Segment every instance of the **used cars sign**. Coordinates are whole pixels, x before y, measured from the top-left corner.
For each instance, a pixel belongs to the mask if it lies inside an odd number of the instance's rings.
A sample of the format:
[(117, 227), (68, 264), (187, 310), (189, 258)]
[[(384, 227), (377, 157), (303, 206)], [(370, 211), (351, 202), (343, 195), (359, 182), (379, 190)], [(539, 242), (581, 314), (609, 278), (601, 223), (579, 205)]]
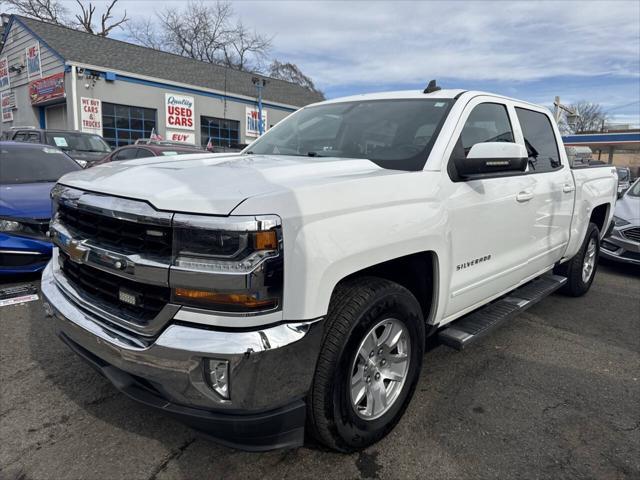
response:
[(179, 129), (190, 130), (194, 130), (195, 126), (194, 115), (194, 98), (190, 96), (171, 94), (166, 93), (165, 96), (165, 103), (166, 125), (167, 130)]

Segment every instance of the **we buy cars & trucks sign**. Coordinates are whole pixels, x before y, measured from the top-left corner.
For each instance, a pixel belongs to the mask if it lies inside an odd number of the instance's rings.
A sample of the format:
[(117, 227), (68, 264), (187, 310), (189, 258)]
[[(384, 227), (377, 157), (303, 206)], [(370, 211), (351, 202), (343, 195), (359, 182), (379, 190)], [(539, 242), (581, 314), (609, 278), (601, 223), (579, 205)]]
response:
[(84, 132), (96, 134), (102, 136), (102, 124), (101, 101), (102, 100), (89, 98), (81, 97), (81, 131)]

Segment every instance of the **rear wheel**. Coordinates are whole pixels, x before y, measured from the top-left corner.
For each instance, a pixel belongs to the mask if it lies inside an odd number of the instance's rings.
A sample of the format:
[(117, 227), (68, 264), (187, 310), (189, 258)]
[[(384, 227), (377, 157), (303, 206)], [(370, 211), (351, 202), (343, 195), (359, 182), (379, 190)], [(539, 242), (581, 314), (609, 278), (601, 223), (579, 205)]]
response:
[(590, 223), (587, 230), (585, 238), (581, 247), (577, 254), (569, 261), (556, 267), (555, 272), (556, 273), (567, 277), (567, 282), (560, 291), (568, 295), (577, 297), (585, 294), (589, 289), (594, 279), (597, 268), (600, 249), (600, 232), (596, 224)]
[(309, 428), (315, 437), (329, 447), (345, 452), (361, 449), (381, 439), (395, 426), (404, 412), (413, 394), (419, 376), (424, 348), (425, 329), (420, 307), (414, 296), (402, 286), (383, 279), (364, 277), (345, 282), (337, 287), (330, 305), (325, 336), (319, 358), (309, 403)]

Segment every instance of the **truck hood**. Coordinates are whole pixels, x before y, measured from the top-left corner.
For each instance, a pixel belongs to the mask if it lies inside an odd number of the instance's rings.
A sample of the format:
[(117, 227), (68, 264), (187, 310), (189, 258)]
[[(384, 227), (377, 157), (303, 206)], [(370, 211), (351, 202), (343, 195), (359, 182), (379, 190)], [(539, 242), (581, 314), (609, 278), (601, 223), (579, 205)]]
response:
[(344, 181), (360, 177), (391, 175), (403, 172), (381, 168), (369, 160), (357, 159), (264, 155), (195, 154), (176, 157), (158, 157), (120, 162), (114, 162), (65, 175), (59, 182), (65, 185), (85, 190), (147, 201), (160, 210), (221, 215), (228, 215), (241, 203), (249, 197), (306, 187), (310, 185)]

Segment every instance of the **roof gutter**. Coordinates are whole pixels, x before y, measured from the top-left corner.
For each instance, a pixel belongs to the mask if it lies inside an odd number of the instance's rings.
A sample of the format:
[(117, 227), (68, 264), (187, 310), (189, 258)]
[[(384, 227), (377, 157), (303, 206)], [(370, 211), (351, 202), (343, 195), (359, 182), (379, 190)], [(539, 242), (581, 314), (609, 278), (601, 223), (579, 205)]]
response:
[[(84, 63), (76, 61), (66, 61), (67, 65), (98, 71), (107, 71), (115, 73), (117, 79), (138, 83), (155, 84), (158, 88), (165, 87), (173, 87), (178, 90), (187, 91), (187, 93), (200, 94), (204, 94), (222, 99), (227, 99), (253, 105), (257, 104), (257, 98), (238, 94), (231, 96), (221, 91), (204, 87), (200, 87), (184, 83), (172, 81), (124, 71), (101, 66)], [(289, 104), (268, 101), (262, 104), (268, 107), (292, 112), (302, 107)]]

